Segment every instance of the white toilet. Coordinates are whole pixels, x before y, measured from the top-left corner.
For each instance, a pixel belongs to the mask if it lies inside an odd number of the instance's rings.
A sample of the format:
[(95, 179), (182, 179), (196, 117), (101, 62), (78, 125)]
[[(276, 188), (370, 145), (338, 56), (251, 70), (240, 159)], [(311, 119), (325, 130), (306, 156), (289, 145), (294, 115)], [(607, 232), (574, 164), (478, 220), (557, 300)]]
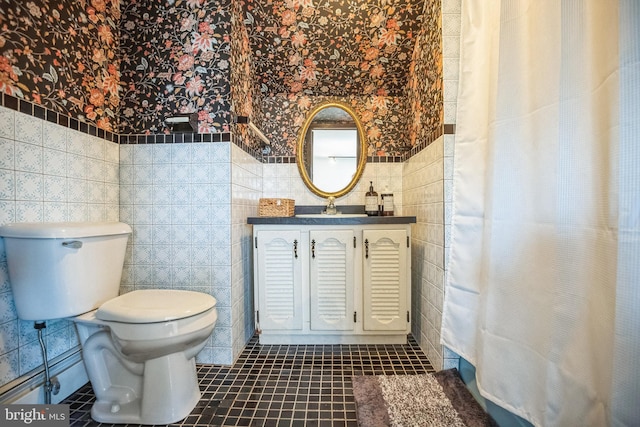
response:
[(216, 300), (210, 295), (198, 292), (175, 290), (138, 290), (118, 296), (120, 281), (130, 227), (120, 222), (98, 223), (14, 223), (0, 227), (0, 236), (4, 237), (10, 281), (19, 319), (36, 321), (72, 317), (80, 337), (86, 369), (96, 396), (91, 415), (97, 422), (123, 424), (170, 424), (185, 418), (194, 408), (200, 397), (195, 366), (195, 356), (203, 348), (217, 321)]

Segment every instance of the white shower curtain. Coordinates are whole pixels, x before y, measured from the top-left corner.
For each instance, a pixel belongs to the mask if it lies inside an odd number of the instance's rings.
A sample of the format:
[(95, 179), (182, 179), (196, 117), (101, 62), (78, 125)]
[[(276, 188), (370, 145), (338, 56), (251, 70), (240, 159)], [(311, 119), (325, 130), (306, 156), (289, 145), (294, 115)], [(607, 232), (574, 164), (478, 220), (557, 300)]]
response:
[(575, 426), (640, 425), (640, 116), (640, 3), (635, 0), (462, 0), (461, 59), (454, 164), (454, 194), (451, 245), (442, 322), (442, 343), (470, 361), (476, 368), (479, 390), (485, 397), (540, 426)]

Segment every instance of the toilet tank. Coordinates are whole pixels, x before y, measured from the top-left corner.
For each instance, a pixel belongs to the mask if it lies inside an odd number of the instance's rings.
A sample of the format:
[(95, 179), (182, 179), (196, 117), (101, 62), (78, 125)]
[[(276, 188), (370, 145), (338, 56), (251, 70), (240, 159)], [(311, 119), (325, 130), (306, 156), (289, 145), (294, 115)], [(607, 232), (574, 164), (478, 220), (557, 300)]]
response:
[(18, 317), (24, 320), (45, 320), (63, 318), (78, 315), (97, 308), (104, 302), (118, 295), (127, 242), (131, 229), (127, 224), (116, 222), (69, 222), (65, 223), (12, 223), (0, 227), (0, 235), (4, 238), (9, 276)]

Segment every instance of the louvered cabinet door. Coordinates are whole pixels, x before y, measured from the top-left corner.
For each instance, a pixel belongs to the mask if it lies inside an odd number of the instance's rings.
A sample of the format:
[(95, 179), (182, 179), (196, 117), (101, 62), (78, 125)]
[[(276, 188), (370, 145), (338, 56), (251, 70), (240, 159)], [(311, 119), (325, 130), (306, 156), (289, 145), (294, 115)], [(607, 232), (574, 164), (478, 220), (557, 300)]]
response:
[(363, 299), (364, 308), (363, 326), (365, 331), (402, 331), (407, 329), (408, 306), (407, 297), (407, 260), (408, 252), (406, 244), (407, 237), (406, 230), (363, 230)]
[(354, 255), (355, 247), (353, 230), (316, 230), (310, 232), (310, 307), (310, 323), (311, 330), (328, 331), (336, 330), (345, 331), (354, 329)]
[(257, 271), (259, 287), (258, 296), (258, 319), (260, 328), (266, 330), (302, 330), (303, 319), (302, 312), (302, 278), (300, 246), (300, 231), (268, 231), (257, 232)]

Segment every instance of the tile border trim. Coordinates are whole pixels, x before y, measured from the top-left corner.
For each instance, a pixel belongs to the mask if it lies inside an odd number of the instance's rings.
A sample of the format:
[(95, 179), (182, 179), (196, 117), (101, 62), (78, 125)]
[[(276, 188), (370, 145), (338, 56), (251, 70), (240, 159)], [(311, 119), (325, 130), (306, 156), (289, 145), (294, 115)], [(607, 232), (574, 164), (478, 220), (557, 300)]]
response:
[[(260, 162), (267, 164), (296, 164), (296, 156), (265, 156), (258, 150), (247, 145), (231, 132), (224, 132), (203, 134), (197, 133), (151, 134), (119, 134), (101, 129), (91, 123), (87, 123), (46, 108), (34, 103), (12, 96), (6, 93), (0, 93), (0, 106), (26, 114), (96, 137), (120, 144), (151, 144), (229, 142), (233, 143)], [(442, 135), (455, 134), (456, 124), (443, 124), (425, 140), (407, 150), (405, 154), (396, 156), (367, 156), (367, 163), (401, 163), (416, 155)]]

